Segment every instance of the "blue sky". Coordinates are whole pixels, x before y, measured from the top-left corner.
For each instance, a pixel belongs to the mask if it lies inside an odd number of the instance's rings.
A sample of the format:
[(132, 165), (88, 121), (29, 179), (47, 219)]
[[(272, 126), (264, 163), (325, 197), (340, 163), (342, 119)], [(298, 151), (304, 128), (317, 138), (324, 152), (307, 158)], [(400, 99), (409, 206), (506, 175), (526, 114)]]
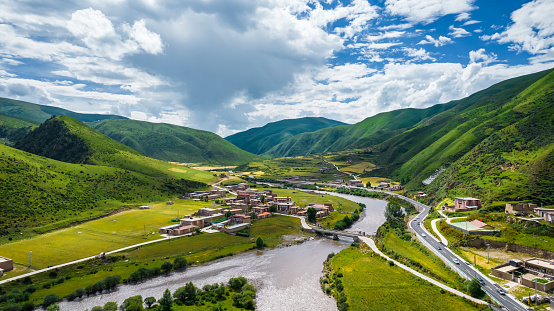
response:
[(114, 113), (135, 119), (176, 124), (215, 132), (223, 136), (280, 119), (308, 116), (321, 116), (353, 123), (381, 112), (408, 107), (422, 108), (464, 97), (505, 79), (554, 67), (554, 0), (517, 1), (475, 0), (381, 0), (377, 1), (247, 0), (129, 1), (125, 0), (65, 1), (4, 1), (0, 2), (0, 96), (90, 113)]

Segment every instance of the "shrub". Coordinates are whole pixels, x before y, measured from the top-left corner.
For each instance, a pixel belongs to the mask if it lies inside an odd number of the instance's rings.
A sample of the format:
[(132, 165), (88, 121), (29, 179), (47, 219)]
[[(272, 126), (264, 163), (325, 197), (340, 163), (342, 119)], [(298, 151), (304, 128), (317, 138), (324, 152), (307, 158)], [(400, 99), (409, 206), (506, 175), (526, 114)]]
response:
[(188, 264), (186, 259), (182, 257), (178, 257), (174, 259), (173, 265), (175, 270), (181, 269), (185, 269), (187, 265)]
[(118, 307), (117, 303), (115, 302), (108, 302), (104, 305), (103, 310), (104, 311), (117, 311)]
[(394, 262), (391, 260), (388, 261), (389, 266), (394, 266)]
[(53, 293), (50, 293), (45, 296), (42, 304), (43, 308), (47, 308), (51, 305), (58, 302), (60, 299), (60, 298), (57, 294)]

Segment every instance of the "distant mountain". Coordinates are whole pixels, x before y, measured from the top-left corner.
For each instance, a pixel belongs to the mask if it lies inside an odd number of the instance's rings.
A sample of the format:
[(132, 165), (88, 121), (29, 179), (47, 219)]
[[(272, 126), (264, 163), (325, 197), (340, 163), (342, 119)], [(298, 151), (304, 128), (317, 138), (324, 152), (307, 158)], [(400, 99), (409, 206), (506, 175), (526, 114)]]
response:
[(259, 160), (259, 156), (240, 149), (214, 133), (174, 125), (158, 123), (153, 123), (126, 119), (128, 120), (105, 120), (89, 124), (94, 128), (113, 139), (134, 149), (149, 157), (167, 161), (189, 163), (202, 163), (226, 165), (239, 164)]
[(283, 157), (322, 153), (355, 148), (368, 148), (380, 143), (391, 137), (404, 131), (415, 125), (424, 119), (450, 108), (451, 104), (438, 105), (425, 109), (402, 109), (378, 114), (353, 125), (343, 125), (330, 128), (326, 128), (311, 132), (301, 133), (269, 149), (265, 154), (275, 157)]
[(40, 122), (43, 122), (51, 117), (55, 115), (63, 115), (72, 117), (83, 122), (90, 122), (108, 119), (127, 119), (124, 117), (115, 115), (93, 114), (88, 114), (78, 113), (64, 109), (50, 106), (45, 106), (17, 100), (5, 98), (0, 98), (0, 113), (7, 115), (24, 118)]
[(329, 128), (341, 125), (345, 125), (345, 123), (320, 117), (304, 117), (306, 118), (288, 119), (269, 123), (262, 127), (254, 128), (228, 136), (225, 139), (240, 148), (255, 154), (263, 154), (275, 146), (298, 134), (308, 132), (313, 132), (325, 128)]
[(23, 137), (29, 132), (38, 126), (41, 123), (36, 121), (19, 117), (8, 116), (4, 114), (0, 114), (0, 140), (7, 144), (11, 145)]
[(24, 137), (14, 147), (38, 155), (69, 163), (98, 165), (119, 168), (139, 173), (147, 176), (159, 178), (182, 178), (200, 181), (212, 179), (211, 174), (206, 172), (197, 171), (180, 166), (172, 165), (166, 162), (146, 157), (135, 150), (110, 138), (76, 119), (66, 116), (57, 116), (49, 119)]

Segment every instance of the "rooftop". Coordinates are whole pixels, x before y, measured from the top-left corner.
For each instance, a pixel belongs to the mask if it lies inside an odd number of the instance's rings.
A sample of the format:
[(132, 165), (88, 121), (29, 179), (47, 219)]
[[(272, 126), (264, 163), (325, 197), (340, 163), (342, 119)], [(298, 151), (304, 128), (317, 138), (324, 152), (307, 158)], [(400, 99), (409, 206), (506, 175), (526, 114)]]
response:
[(543, 268), (551, 270), (554, 270), (554, 261), (548, 261), (536, 258), (535, 258), (524, 261), (526, 262), (526, 263)]
[(480, 200), (480, 199), (469, 197), (455, 197), (455, 199), (462, 200)]
[(519, 267), (515, 267), (510, 265), (508, 265), (497, 269), (496, 270), (507, 273), (511, 273), (512, 272), (519, 269)]

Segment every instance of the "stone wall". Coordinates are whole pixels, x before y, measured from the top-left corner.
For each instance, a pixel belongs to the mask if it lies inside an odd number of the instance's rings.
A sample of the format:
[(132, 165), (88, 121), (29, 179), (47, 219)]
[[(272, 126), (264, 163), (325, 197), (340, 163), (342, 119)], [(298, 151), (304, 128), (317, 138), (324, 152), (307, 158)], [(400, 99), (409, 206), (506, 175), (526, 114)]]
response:
[(554, 252), (549, 251), (527, 246), (520, 245), (516, 244), (510, 244), (505, 242), (499, 241), (480, 239), (476, 239), (468, 242), (468, 246), (472, 247), (481, 248), (487, 248), (486, 243), (490, 244), (490, 248), (503, 248), (506, 250), (516, 252), (531, 254), (531, 255), (545, 259), (554, 259)]

